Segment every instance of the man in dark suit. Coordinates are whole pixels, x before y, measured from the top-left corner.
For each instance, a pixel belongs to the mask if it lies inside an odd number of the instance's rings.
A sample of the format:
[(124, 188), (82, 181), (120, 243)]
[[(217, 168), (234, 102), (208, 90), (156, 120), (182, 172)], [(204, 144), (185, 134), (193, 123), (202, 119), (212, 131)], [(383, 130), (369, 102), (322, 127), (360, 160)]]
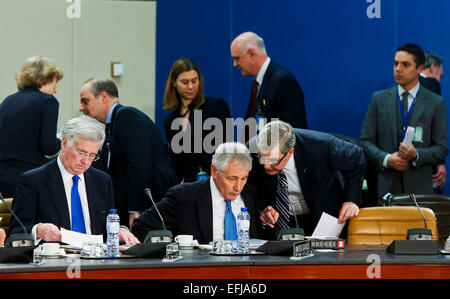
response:
[[(93, 160), (97, 158), (97, 153), (103, 142), (105, 136), (102, 124), (90, 117), (83, 116), (68, 121), (62, 130), (61, 152), (57, 159), (45, 165), (22, 174), (19, 178), (13, 203), (13, 211), (23, 223), (27, 231), (34, 236), (35, 240), (54, 241), (61, 241), (61, 228), (94, 235), (106, 235), (106, 219), (110, 208), (114, 207), (112, 182), (109, 175), (101, 171), (90, 167)], [(126, 227), (121, 227), (119, 231), (119, 239), (125, 241), (127, 245), (139, 242), (129, 231)], [(10, 226), (10, 234), (23, 232), (21, 227), (13, 216)]]
[[(363, 123), (360, 139), (365, 145), (368, 157), (378, 165), (378, 194), (380, 198), (388, 192), (395, 194), (405, 194), (414, 193), (433, 194), (432, 177), (432, 165), (437, 165), (440, 161), (444, 161), (448, 153), (448, 133), (446, 115), (446, 106), (443, 98), (420, 85), (419, 76), (423, 68), (425, 59), (423, 51), (419, 46), (412, 44), (406, 44), (398, 48), (394, 61), (394, 75), (397, 85), (387, 89), (374, 93)], [(414, 137), (411, 144), (404, 144), (403, 140), (408, 126), (414, 128)]]
[[(168, 230), (174, 235), (187, 234), (192, 235), (201, 244), (206, 244), (211, 241), (219, 239), (235, 240), (237, 236), (236, 225), (236, 217), (242, 207), (246, 207), (250, 215), (250, 237), (254, 238), (258, 236), (257, 220), (258, 212), (256, 204), (257, 192), (252, 186), (246, 185), (247, 179), (252, 166), (252, 160), (249, 152), (245, 145), (238, 143), (224, 143), (217, 148), (212, 158), (211, 177), (198, 182), (181, 184), (169, 189), (166, 195), (157, 205), (159, 211), (164, 220)], [(153, 207), (146, 211), (134, 222), (133, 231), (142, 242), (149, 231), (162, 229), (162, 224), (155, 208)]]
[[(429, 52), (425, 52), (425, 61), (424, 68), (421, 73), (419, 79), (420, 84), (424, 87), (434, 92), (439, 95), (441, 95), (441, 90), (440, 81), (443, 75), (443, 71), (442, 58), (438, 55), (434, 53)], [(446, 174), (445, 161), (441, 161), (437, 166), (433, 165), (433, 183), (434, 189), (436, 193), (442, 193), (442, 189), (446, 182)]]
[(172, 161), (169, 149), (163, 140), (155, 124), (147, 115), (135, 108), (120, 105), (117, 87), (112, 80), (105, 78), (95, 78), (86, 81), (81, 90), (80, 97), (81, 106), (80, 111), (95, 118), (106, 125), (106, 140), (102, 149), (100, 163), (93, 165), (111, 174), (115, 197), (115, 202), (122, 224), (131, 226), (135, 218), (139, 217), (141, 212), (145, 210), (151, 205), (144, 192), (145, 188), (150, 188), (154, 199), (158, 202), (168, 189), (179, 182), (172, 165)]
[(323, 212), (327, 213), (338, 218), (338, 222), (342, 223), (358, 214), (361, 202), (362, 186), (365, 168), (365, 158), (362, 150), (359, 146), (342, 140), (328, 134), (310, 130), (295, 129), (287, 123), (282, 121), (274, 121), (265, 125), (257, 137), (253, 138), (249, 143), (250, 151), (259, 153), (254, 160), (254, 169), (250, 183), (254, 184), (264, 191), (263, 201), (265, 208), (261, 214), (261, 221), (273, 229), (272, 239), (283, 229), (295, 227), (295, 216), (300, 227), (304, 229), (306, 235), (312, 234)]
[(430, 52), (425, 52), (425, 60), (424, 67), (421, 73), (419, 79), (420, 83), (424, 87), (434, 92), (439, 95), (441, 95), (441, 90), (440, 81), (443, 75), (443, 67), (442, 62), (443, 62), (442, 58), (438, 55)]
[(307, 129), (307, 124), (303, 91), (294, 76), (286, 69), (272, 61), (267, 55), (263, 39), (252, 32), (244, 32), (234, 39), (230, 47), (231, 55), (233, 59), (233, 66), (239, 68), (243, 76), (251, 76), (255, 78), (253, 82), (251, 96), (246, 115), (246, 119), (253, 118), (260, 114), (269, 121), (274, 118), (290, 123), (293, 127)]

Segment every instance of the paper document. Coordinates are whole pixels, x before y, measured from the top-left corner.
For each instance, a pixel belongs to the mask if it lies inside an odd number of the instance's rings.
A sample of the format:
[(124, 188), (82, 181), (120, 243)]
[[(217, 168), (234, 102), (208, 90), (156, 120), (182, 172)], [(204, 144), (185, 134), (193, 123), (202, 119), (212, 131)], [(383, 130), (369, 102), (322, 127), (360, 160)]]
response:
[(61, 229), (62, 238), (61, 240), (62, 242), (81, 249), (82, 248), (84, 243), (89, 242), (101, 244), (103, 244), (103, 236), (101, 235), (89, 235), (76, 232), (62, 228)]
[(325, 237), (338, 238), (345, 224), (346, 223), (340, 224), (338, 224), (338, 219), (326, 213), (322, 213), (321, 217), (312, 235), (312, 237)]
[(413, 139), (415, 132), (415, 128), (410, 126), (408, 126), (407, 129), (404, 140), (403, 139), (403, 144), (407, 146), (411, 146), (412, 144)]

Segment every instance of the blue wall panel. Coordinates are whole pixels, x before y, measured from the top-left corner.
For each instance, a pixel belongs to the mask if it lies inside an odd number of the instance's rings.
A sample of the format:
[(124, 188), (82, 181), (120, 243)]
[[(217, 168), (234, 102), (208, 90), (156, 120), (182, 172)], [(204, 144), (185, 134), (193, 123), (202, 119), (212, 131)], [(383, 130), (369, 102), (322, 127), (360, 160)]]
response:
[[(167, 113), (162, 110), (162, 100), (166, 81), (171, 65), (177, 58), (189, 56), (195, 59), (199, 64), (206, 82), (205, 91), (207, 95), (223, 97), (228, 101), (233, 117), (243, 117), (248, 103), (252, 78), (242, 77), (239, 70), (233, 69), (229, 51), (229, 46), (233, 38), (244, 31), (254, 31), (264, 38), (269, 56), (294, 74), (303, 88), (309, 128), (317, 130), (343, 134), (358, 138), (364, 116), (373, 92), (392, 86), (395, 82), (393, 78), (393, 60), (397, 46), (407, 42), (417, 43), (427, 50), (440, 54), (444, 59), (444, 71), (449, 53), (450, 37), (447, 33), (450, 28), (450, 20), (442, 13), (450, 10), (450, 0), (381, 0), (381, 18), (371, 18), (367, 17), (368, 0), (300, 0), (296, 1), (280, 0), (211, 1), (201, 0), (189, 1), (165, 0), (157, 2), (157, 44), (156, 121), (161, 130), (164, 117)], [(448, 75), (441, 82), (444, 98), (450, 99)]]

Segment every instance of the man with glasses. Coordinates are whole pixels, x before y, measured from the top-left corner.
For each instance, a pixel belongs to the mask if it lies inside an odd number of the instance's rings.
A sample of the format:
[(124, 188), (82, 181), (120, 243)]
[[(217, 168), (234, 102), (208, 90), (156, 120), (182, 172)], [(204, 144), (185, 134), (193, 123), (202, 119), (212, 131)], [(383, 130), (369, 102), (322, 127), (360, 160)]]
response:
[[(98, 152), (104, 140), (105, 136), (103, 125), (91, 117), (84, 116), (68, 120), (62, 130), (61, 151), (57, 159), (43, 166), (27, 172), (19, 177), (16, 190), (16, 195), (13, 202), (13, 209), (26, 228), (27, 232), (32, 233), (36, 241), (42, 240), (53, 242), (61, 241), (61, 228), (87, 234), (106, 236), (106, 218), (110, 209), (114, 207), (114, 199), (111, 179), (109, 175), (99, 170), (90, 167), (93, 161), (98, 159)], [(129, 231), (126, 227), (121, 227), (119, 233), (119, 239), (124, 241), (128, 246), (139, 242)], [(18, 222), (12, 217), (10, 227), (10, 234), (23, 232)]]
[(120, 217), (121, 223), (131, 228), (133, 221), (140, 216), (141, 212), (150, 207), (151, 202), (146, 196), (144, 190), (149, 187), (155, 201), (159, 201), (168, 189), (179, 182), (172, 164), (171, 154), (154, 122), (143, 112), (133, 107), (123, 106), (119, 103), (118, 89), (114, 82), (107, 78), (94, 78), (86, 81), (80, 91), (80, 111), (92, 117), (105, 124), (106, 139), (100, 155), (100, 162), (92, 165), (110, 174), (112, 179), (115, 197), (115, 203)]
[(282, 229), (295, 227), (295, 216), (300, 227), (304, 229), (306, 235), (311, 235), (323, 212), (327, 213), (338, 218), (338, 222), (342, 223), (358, 214), (361, 201), (362, 184), (365, 170), (365, 160), (362, 149), (356, 145), (341, 140), (329, 134), (303, 129), (295, 129), (290, 125), (282, 121), (275, 121), (267, 124), (256, 138), (252, 139), (249, 144), (251, 150), (256, 144), (257, 156), (254, 160), (255, 174), (252, 173), (251, 183), (257, 185), (264, 191), (263, 202), (263, 210), (260, 217), (261, 221), (273, 229), (273, 238)]

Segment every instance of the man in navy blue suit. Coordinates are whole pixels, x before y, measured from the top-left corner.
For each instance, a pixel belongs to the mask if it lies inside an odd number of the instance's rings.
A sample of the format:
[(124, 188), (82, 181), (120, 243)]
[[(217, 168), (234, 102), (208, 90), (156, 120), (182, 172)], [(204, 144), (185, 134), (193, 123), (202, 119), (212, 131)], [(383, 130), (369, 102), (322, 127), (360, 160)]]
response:
[[(18, 180), (13, 206), (14, 212), (23, 223), (27, 231), (33, 235), (35, 240), (54, 241), (61, 241), (61, 228), (94, 235), (106, 235), (106, 218), (110, 209), (114, 207), (113, 190), (110, 175), (91, 167), (92, 161), (98, 158), (97, 154), (104, 140), (105, 136), (103, 125), (91, 117), (83, 116), (67, 121), (62, 130), (61, 151), (57, 159), (45, 165), (22, 174)], [(127, 245), (139, 242), (129, 231), (126, 227), (121, 227), (119, 233), (119, 239), (125, 241)], [(21, 227), (13, 217), (10, 226), (10, 234), (23, 232)]]
[(164, 141), (154, 122), (143, 112), (133, 107), (123, 106), (119, 103), (119, 96), (117, 87), (111, 79), (105, 78), (94, 78), (86, 81), (82, 87), (80, 94), (80, 111), (92, 117), (105, 124), (106, 140), (101, 152), (99, 163), (93, 165), (111, 175), (115, 197), (115, 202), (122, 224), (131, 227), (134, 220), (151, 205), (150, 200), (146, 197), (144, 190), (149, 187), (155, 201), (159, 201), (169, 188), (179, 183), (178, 179), (172, 164), (170, 149)]
[[(271, 227), (279, 230), (295, 226), (294, 216), (304, 230), (306, 235), (311, 235), (323, 212), (327, 213), (338, 218), (339, 224), (359, 214), (358, 206), (361, 202), (362, 186), (365, 169), (365, 160), (362, 149), (358, 146), (339, 139), (329, 134), (310, 130), (296, 129), (283, 121), (273, 121), (264, 126), (257, 138), (250, 140), (249, 145), (251, 151), (258, 153), (254, 160), (254, 169), (252, 173), (251, 183), (259, 186), (264, 192), (263, 200), (264, 208), (260, 216), (261, 221)], [(286, 227), (279, 227), (282, 223)]]
[(263, 39), (253, 32), (245, 32), (236, 37), (233, 41), (230, 47), (231, 55), (233, 59), (233, 66), (240, 69), (243, 76), (250, 76), (254, 77), (251, 96), (246, 115), (246, 119), (250, 118), (254, 118), (258, 113), (269, 121), (274, 118), (284, 121), (296, 128), (307, 129), (307, 123), (303, 91), (296, 79), (288, 70), (277, 64), (267, 55)]

